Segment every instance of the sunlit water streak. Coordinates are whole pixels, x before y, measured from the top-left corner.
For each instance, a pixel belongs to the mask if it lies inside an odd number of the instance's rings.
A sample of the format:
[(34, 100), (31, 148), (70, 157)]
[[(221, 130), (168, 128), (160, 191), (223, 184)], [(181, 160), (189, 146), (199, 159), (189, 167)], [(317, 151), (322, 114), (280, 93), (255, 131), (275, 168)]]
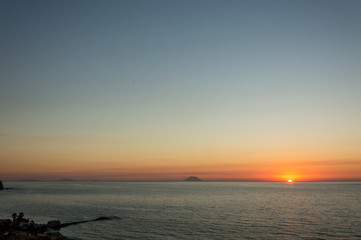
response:
[(64, 235), (78, 239), (88, 240), (103, 239), (107, 240), (124, 239), (361, 239), (361, 183), (240, 183), (184, 182), (172, 183), (83, 182), (6, 182), (6, 187), (15, 187), (15, 189), (0, 192), (0, 218), (9, 218), (13, 212), (24, 212), (26, 216), (40, 223), (55, 219), (67, 222), (94, 219), (100, 216), (117, 216), (121, 219), (86, 223), (68, 227), (61, 230)]

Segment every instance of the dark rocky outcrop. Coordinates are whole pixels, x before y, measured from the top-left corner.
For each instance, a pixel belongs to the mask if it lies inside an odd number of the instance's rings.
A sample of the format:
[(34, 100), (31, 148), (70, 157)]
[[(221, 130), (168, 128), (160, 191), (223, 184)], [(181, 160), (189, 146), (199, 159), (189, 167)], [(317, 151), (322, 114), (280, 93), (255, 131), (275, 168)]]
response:
[(92, 222), (104, 220), (110, 220), (119, 219), (119, 217), (99, 217), (95, 219), (75, 222), (65, 223), (62, 224), (59, 220), (50, 221), (46, 224), (35, 224), (35, 222), (25, 218), (23, 212), (18, 215), (15, 212), (12, 216), (12, 220), (8, 219), (0, 219), (0, 240), (27, 240), (31, 239), (40, 240), (72, 240), (69, 238), (65, 237), (60, 233), (55, 231), (60, 229), (60, 228), (82, 223)]
[(189, 177), (183, 181), (196, 182), (203, 181), (201, 179), (195, 176), (191, 176)]
[(46, 224), (35, 224), (35, 222), (24, 218), (24, 214), (20, 213), (18, 216), (15, 212), (12, 216), (12, 220), (8, 219), (0, 219), (0, 240), (27, 240), (31, 239), (40, 240), (72, 240), (57, 232), (53, 232), (60, 229), (60, 228), (82, 223), (93, 222), (95, 221), (121, 219), (118, 217), (99, 217), (95, 219), (74, 222), (64, 223), (63, 224), (58, 220), (54, 220), (50, 221)]
[(33, 221), (29, 221), (29, 219), (25, 219), (23, 213), (19, 213), (19, 217), (15, 212), (12, 216), (13, 220), (7, 219), (0, 219), (0, 240), (27, 240), (31, 239), (40, 240), (73, 240), (66, 237), (61, 234), (62, 233), (56, 232), (50, 232), (46, 224), (37, 224)]
[(2, 181), (0, 181), (0, 191), (3, 190), (9, 190), (14, 188), (5, 188)]

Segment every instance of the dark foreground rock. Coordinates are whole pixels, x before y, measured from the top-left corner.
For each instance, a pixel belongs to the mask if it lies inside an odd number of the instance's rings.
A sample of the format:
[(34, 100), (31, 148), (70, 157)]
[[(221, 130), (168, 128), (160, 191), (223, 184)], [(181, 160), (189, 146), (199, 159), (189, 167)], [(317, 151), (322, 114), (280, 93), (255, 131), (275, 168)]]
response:
[(0, 190), (9, 190), (14, 188), (5, 188), (2, 181), (0, 181)]
[(60, 233), (55, 231), (61, 228), (82, 223), (92, 222), (96, 221), (107, 220), (116, 220), (121, 218), (115, 216), (113, 217), (100, 217), (95, 219), (64, 223), (63, 224), (58, 220), (49, 221), (47, 224), (35, 224), (35, 222), (25, 218), (23, 212), (18, 215), (15, 212), (12, 216), (12, 220), (6, 219), (0, 220), (0, 240), (28, 240), (32, 239), (39, 240), (73, 240), (64, 236)]
[(73, 240), (66, 237), (61, 234), (62, 233), (56, 232), (51, 232), (47, 224), (35, 224), (35, 222), (24, 218), (24, 214), (20, 213), (18, 217), (17, 214), (12, 214), (13, 220), (7, 219), (0, 219), (0, 240), (59, 240)]
[(62, 234), (58, 232), (40, 233), (35, 236), (31, 235), (30, 235), (26, 232), (19, 230), (14, 230), (16, 231), (12, 231), (2, 234), (0, 237), (1, 240), (73, 240), (71, 239), (66, 237), (62, 235)]

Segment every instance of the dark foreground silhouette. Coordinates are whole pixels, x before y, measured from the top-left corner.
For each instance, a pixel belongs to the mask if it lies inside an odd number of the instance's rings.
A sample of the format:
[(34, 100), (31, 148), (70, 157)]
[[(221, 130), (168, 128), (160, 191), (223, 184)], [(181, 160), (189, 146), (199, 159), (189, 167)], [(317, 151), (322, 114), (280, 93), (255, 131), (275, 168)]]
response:
[(20, 213), (18, 216), (15, 212), (12, 216), (12, 219), (0, 219), (0, 240), (26, 240), (30, 239), (43, 240), (73, 240), (64, 236), (58, 232), (54, 232), (54, 230), (59, 230), (60, 228), (78, 224), (97, 221), (108, 220), (117, 220), (121, 218), (115, 216), (111, 217), (99, 217), (95, 219), (64, 223), (63, 224), (58, 220), (49, 221), (47, 224), (36, 224), (33, 220), (29, 221), (29, 219), (24, 218), (24, 214)]
[(9, 190), (14, 188), (5, 188), (2, 181), (0, 181), (0, 190)]

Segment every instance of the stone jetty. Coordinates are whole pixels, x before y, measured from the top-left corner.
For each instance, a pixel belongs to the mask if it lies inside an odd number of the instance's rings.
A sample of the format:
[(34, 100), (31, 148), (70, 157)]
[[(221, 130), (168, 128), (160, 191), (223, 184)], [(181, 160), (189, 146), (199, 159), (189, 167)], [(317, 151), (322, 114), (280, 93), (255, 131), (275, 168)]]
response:
[(51, 231), (52, 224), (54, 224), (54, 221), (51, 221), (47, 224), (35, 224), (35, 222), (31, 220), (24, 218), (24, 214), (21, 212), (18, 216), (15, 212), (12, 216), (12, 219), (0, 219), (0, 240), (73, 240), (64, 236), (60, 233)]
[(29, 240), (33, 239), (38, 240), (73, 240), (64, 236), (60, 232), (55, 232), (64, 227), (84, 223), (105, 220), (116, 220), (121, 218), (115, 216), (111, 217), (99, 217), (95, 219), (72, 222), (66, 223), (62, 223), (58, 220), (49, 221), (47, 224), (35, 224), (35, 222), (25, 218), (23, 212), (18, 215), (15, 212), (12, 216), (12, 219), (0, 219), (0, 240)]

